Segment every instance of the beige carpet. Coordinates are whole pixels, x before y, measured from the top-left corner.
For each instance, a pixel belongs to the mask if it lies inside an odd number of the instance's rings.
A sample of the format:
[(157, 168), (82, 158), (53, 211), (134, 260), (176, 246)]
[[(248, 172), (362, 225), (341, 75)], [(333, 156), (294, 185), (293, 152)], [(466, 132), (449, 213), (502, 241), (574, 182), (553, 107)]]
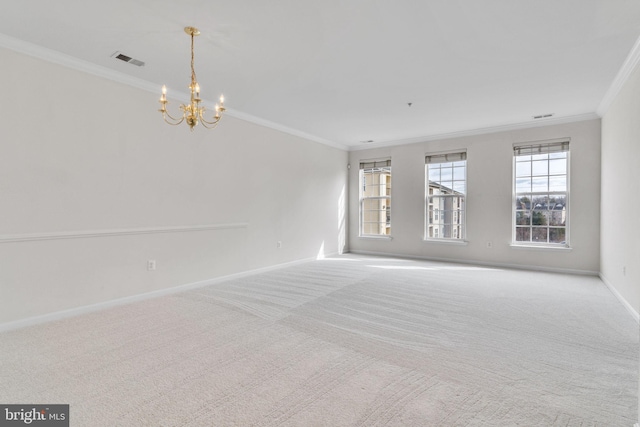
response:
[(638, 325), (598, 278), (349, 255), (318, 261), (55, 322), (0, 334), (0, 403), (70, 403), (71, 426), (603, 426), (632, 426), (637, 419), (638, 365)]

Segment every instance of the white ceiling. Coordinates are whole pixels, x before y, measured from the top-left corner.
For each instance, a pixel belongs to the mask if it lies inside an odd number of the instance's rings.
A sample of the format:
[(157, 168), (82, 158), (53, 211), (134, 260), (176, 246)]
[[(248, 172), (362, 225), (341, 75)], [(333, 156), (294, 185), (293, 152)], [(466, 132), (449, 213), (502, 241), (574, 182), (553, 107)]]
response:
[[(361, 141), (374, 140), (375, 145), (495, 127), (533, 123), (533, 115), (555, 113), (553, 120), (594, 114), (640, 34), (640, 0), (621, 0), (257, 0), (233, 1), (207, 0), (24, 0), (4, 3), (0, 17), (0, 33), (145, 81), (158, 88), (166, 83), (170, 97), (177, 92), (186, 93), (190, 75), (189, 39), (182, 27), (197, 26), (203, 34), (195, 42), (195, 66), (203, 97), (213, 101), (223, 91), (232, 116), (250, 118), (317, 139), (356, 149), (364, 145)], [(110, 57), (116, 50), (147, 63), (138, 68)], [(156, 95), (150, 96), (150, 108), (157, 108)], [(177, 101), (168, 105), (177, 111)]]

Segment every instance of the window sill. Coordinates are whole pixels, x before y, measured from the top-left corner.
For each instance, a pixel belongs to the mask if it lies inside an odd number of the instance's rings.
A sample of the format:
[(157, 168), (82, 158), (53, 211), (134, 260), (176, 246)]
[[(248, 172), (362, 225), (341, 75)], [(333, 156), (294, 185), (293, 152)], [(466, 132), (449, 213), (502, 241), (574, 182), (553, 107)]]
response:
[(517, 244), (511, 243), (509, 247), (520, 250), (531, 250), (554, 251), (572, 251), (571, 247), (564, 245), (540, 245), (528, 244), (530, 245), (522, 244)]
[(389, 241), (393, 239), (393, 237), (392, 236), (376, 235), (359, 235), (361, 236), (357, 236), (361, 239), (380, 240)]
[(467, 246), (469, 241), (457, 239), (424, 239), (422, 240), (426, 243), (432, 243), (449, 245), (460, 246)]

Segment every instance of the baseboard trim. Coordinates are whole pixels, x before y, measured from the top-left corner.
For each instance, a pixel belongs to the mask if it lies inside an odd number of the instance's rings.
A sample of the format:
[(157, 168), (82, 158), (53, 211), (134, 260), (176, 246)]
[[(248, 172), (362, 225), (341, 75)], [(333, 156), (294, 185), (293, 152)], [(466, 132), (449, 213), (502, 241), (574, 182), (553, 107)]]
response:
[(247, 228), (249, 223), (222, 223), (220, 224), (212, 224), (185, 226), (176, 226), (154, 227), (117, 229), (97, 230), (88, 230), (69, 232), (59, 232), (28, 234), (6, 235), (0, 235), (0, 243), (26, 242), (48, 240), (87, 238), (108, 237), (130, 235), (189, 232), (228, 229)]
[[(240, 272), (205, 280), (135, 295), (60, 311), (4, 323), (0, 325), (0, 332), (4, 332), (64, 319), (136, 302), (174, 294), (215, 284), (230, 280), (241, 278), (294, 266), (317, 260), (317, 257), (311, 257), (292, 261), (259, 268)], [(324, 255), (327, 257), (337, 255), (337, 252)]]
[[(601, 272), (599, 276), (602, 281), (613, 294), (622, 304), (625, 307), (635, 320), (637, 322), (640, 324), (640, 315), (633, 307), (617, 290), (607, 279)], [(635, 425), (638, 426), (638, 424)]]
[(357, 254), (398, 258), (445, 262), (468, 265), (525, 270), (579, 275), (598, 276), (599, 272), (595, 271), (572, 269), (517, 264), (499, 263), (448, 258), (409, 255), (392, 253), (368, 251), (352, 250), (349, 253)]

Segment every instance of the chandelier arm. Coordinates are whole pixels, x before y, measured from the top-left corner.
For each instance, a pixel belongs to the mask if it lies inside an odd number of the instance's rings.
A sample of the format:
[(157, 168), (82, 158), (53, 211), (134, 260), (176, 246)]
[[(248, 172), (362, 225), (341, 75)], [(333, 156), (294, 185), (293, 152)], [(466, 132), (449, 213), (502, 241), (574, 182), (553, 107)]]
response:
[(220, 121), (221, 117), (219, 116), (216, 118), (215, 116), (213, 121), (207, 121), (200, 113), (200, 121), (204, 123), (203, 124), (215, 125), (216, 124)]
[(204, 127), (208, 129), (212, 129), (216, 127), (218, 125), (219, 121), (219, 119), (213, 122), (208, 122), (203, 119), (200, 120), (200, 121)]
[[(167, 110), (163, 110), (163, 118), (165, 122), (171, 125), (177, 125), (181, 124), (184, 120), (185, 119), (185, 115), (183, 114), (181, 118), (177, 119), (173, 117), (169, 114)], [(172, 121), (167, 120), (167, 116), (171, 120)]]

